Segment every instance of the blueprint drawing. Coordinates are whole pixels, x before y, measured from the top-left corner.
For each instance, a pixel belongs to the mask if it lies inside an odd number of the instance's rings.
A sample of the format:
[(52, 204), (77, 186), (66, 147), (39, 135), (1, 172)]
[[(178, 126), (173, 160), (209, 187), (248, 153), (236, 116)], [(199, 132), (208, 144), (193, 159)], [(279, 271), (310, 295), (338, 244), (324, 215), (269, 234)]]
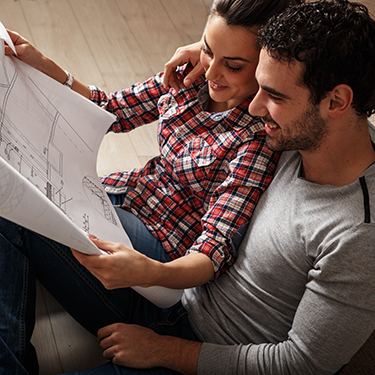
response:
[[(58, 241), (87, 253), (100, 253), (88, 239), (86, 233), (90, 233), (104, 239), (109, 239), (131, 245), (96, 174), (96, 159), (100, 143), (107, 129), (114, 120), (113, 116), (99, 108), (89, 101), (30, 67), (15, 58), (5, 56), (2, 46), (0, 73), (0, 153), (1, 159), (0, 170), (3, 174), (0, 179), (0, 214), (14, 221), (22, 220), (22, 225), (41, 233), (40, 225), (44, 226), (45, 235), (51, 237), (48, 226), (58, 226), (60, 235)], [(82, 230), (81, 237), (78, 230), (72, 230), (69, 220)], [(43, 220), (43, 215), (52, 215), (55, 219)], [(32, 209), (24, 210), (37, 201), (41, 201)], [(11, 177), (11, 167), (20, 174)], [(66, 225), (55, 223), (59, 217)]]
[[(104, 254), (88, 239), (88, 234), (93, 234), (99, 238), (133, 247), (96, 173), (96, 161), (100, 144), (107, 130), (116, 118), (80, 95), (12, 56), (5, 56), (3, 43), (0, 39), (0, 216), (86, 254)], [(171, 306), (181, 298), (182, 291), (156, 287), (147, 288), (133, 287), (141, 294), (161, 307)], [(0, 38), (11, 44), (13, 44), (0, 21)]]

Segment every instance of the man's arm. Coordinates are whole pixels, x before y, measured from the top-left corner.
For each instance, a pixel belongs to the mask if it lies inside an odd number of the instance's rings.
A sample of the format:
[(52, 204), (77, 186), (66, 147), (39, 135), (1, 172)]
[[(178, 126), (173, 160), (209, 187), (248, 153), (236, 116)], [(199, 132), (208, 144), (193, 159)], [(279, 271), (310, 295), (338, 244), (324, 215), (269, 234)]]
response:
[[(175, 52), (171, 59), (165, 64), (163, 82), (165, 87), (173, 87), (177, 91), (181, 88), (185, 87), (189, 87), (200, 75), (204, 73), (204, 70), (200, 62), (200, 54), (202, 42), (197, 42), (192, 44), (178, 48)], [(189, 63), (193, 65), (194, 69), (188, 73), (184, 79), (179, 73), (176, 72), (177, 67), (186, 64), (184, 63)]]
[(162, 336), (147, 328), (136, 325), (130, 325), (119, 323), (102, 328), (98, 332), (98, 340), (103, 350), (103, 356), (107, 359), (112, 360), (112, 364), (134, 368), (146, 368), (161, 367), (168, 368), (183, 374), (196, 374), (197, 370), (199, 355), (202, 344), (198, 342), (191, 341), (169, 336)]

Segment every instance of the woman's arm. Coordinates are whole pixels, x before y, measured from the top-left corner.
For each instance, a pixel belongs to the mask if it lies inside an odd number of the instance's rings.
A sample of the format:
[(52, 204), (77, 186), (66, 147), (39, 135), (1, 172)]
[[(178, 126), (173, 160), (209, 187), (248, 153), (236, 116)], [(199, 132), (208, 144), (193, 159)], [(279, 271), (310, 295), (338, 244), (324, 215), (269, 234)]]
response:
[(143, 287), (156, 286), (161, 286), (176, 289), (181, 289), (188, 288), (204, 284), (212, 278), (214, 272), (211, 260), (205, 254), (192, 254), (164, 263), (154, 260), (135, 250), (118, 243), (115, 243), (95, 238), (91, 238), (95, 245), (111, 255), (100, 255), (96, 256), (83, 254), (77, 251), (73, 250), (74, 255), (80, 263), (88, 269), (94, 276), (100, 280), (105, 287), (110, 290), (125, 287), (139, 286)]
[[(64, 84), (67, 78), (67, 73), (52, 60), (43, 54), (28, 41), (17, 33), (12, 31), (7, 30), (10, 37), (14, 44), (17, 54), (17, 58), (59, 82)], [(73, 81), (72, 89), (90, 100), (91, 93), (89, 87), (75, 79)], [(5, 45), (5, 55), (14, 55), (13, 50), (9, 46)]]

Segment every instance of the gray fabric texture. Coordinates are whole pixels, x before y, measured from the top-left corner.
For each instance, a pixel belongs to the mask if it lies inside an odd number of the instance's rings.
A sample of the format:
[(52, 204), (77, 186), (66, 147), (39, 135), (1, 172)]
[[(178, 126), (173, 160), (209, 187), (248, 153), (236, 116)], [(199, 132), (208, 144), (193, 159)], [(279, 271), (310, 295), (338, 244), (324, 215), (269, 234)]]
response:
[(363, 190), (359, 179), (349, 185), (341, 187), (317, 184), (300, 177), (301, 157), (298, 152), (287, 152), (282, 155), (275, 178), (260, 200), (239, 251), (239, 257), (235, 264), (215, 281), (200, 287), (186, 290), (182, 301), (189, 314), (191, 323), (198, 336), (204, 341), (199, 360), (199, 374), (275, 374), (316, 374), (323, 375), (336, 373), (358, 350), (375, 329), (375, 258), (374, 254), (375, 232), (375, 165), (371, 166), (360, 176), (367, 187), (370, 199), (369, 214), (370, 223), (365, 223), (365, 202)]

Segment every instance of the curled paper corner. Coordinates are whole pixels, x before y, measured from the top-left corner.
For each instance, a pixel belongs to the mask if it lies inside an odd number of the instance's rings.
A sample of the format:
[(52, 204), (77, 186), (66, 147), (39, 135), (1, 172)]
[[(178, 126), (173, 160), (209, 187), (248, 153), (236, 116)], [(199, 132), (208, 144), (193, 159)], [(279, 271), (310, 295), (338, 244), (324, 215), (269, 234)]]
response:
[(6, 29), (2, 23), (1, 21), (0, 23), (0, 39), (4, 40), (10, 48), (14, 51), (15, 55), (17, 55), (16, 50), (12, 41)]

